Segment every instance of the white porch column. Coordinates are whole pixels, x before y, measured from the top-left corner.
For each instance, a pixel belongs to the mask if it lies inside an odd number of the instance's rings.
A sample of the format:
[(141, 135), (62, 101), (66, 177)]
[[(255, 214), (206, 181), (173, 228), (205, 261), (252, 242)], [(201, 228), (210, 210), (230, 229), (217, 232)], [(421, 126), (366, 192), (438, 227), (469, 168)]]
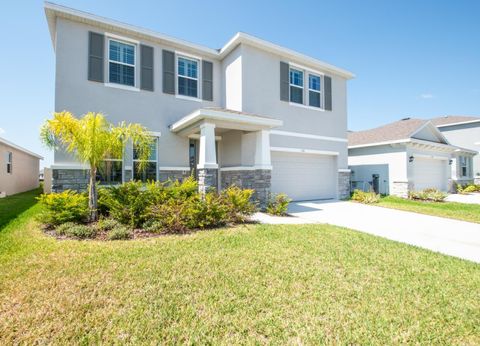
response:
[(217, 169), (218, 167), (216, 157), (215, 134), (215, 124), (209, 123), (203, 123), (200, 127), (199, 163), (197, 167), (199, 169)]
[(256, 132), (255, 144), (255, 148), (254, 165), (256, 169), (272, 169), (271, 163), (270, 146), (270, 132), (265, 130), (261, 130)]

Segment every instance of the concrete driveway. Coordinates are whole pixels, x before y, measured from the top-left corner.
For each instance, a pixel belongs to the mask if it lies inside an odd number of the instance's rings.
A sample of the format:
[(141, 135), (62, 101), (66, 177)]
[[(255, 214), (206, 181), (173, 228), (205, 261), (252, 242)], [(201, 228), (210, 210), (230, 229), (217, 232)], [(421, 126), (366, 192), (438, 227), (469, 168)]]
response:
[(291, 214), (306, 223), (326, 223), (345, 227), (397, 241), (417, 246), (445, 254), (469, 260), (480, 263), (480, 224), (466, 222), (373, 206), (341, 201), (313, 201), (291, 203), (289, 210)]
[(469, 194), (464, 194), (466, 195), (460, 194), (451, 194), (447, 196), (446, 201), (453, 202), (465, 203), (470, 204), (480, 204), (480, 193), (473, 193)]

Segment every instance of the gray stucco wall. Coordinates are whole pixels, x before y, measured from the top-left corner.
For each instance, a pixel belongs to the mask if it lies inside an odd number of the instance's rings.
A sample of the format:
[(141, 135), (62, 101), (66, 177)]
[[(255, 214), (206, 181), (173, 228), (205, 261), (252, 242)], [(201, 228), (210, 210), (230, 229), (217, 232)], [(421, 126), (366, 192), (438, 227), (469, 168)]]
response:
[[(221, 81), (220, 63), (210, 57), (204, 58), (214, 63), (214, 102), (186, 100), (162, 92), (162, 49), (175, 50), (175, 47), (162, 45), (154, 42), (145, 41), (140, 37), (128, 36), (144, 44), (154, 47), (154, 81), (155, 91), (131, 91), (106, 86), (102, 83), (92, 82), (87, 79), (88, 57), (88, 30), (103, 33), (103, 30), (67, 20), (58, 19), (57, 26), (55, 100), (55, 111), (69, 110), (78, 116), (90, 111), (103, 112), (111, 122), (116, 123), (122, 121), (141, 123), (152, 131), (161, 132), (159, 140), (159, 166), (188, 166), (188, 139), (177, 136), (169, 131), (168, 126), (196, 109), (203, 107), (221, 106)], [(58, 150), (55, 154), (55, 163), (74, 162), (73, 158)], [(137, 51), (137, 65), (140, 58)], [(199, 55), (195, 52), (187, 52), (183, 52)], [(138, 81), (139, 68), (136, 72)]]
[[(452, 145), (461, 147), (477, 151), (480, 151), (480, 145), (474, 144), (480, 142), (480, 121), (479, 123), (475, 123), (443, 127), (439, 127), (439, 129)], [(473, 157), (473, 175), (480, 175), (480, 155), (478, 154)]]

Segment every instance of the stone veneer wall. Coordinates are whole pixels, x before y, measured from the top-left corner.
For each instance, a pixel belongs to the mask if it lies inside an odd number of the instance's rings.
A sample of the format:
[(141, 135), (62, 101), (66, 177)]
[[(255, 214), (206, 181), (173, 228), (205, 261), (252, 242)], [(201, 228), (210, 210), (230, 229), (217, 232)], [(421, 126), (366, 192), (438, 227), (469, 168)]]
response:
[(227, 186), (235, 185), (241, 188), (248, 189), (255, 189), (254, 199), (258, 201), (261, 208), (264, 208), (270, 196), (271, 188), (271, 170), (259, 169), (253, 169), (251, 170), (230, 170), (221, 172), (221, 185), (222, 189), (229, 187)]
[(73, 169), (53, 169), (52, 175), (53, 179), (52, 190), (54, 192), (61, 192), (68, 189), (76, 191), (84, 191), (87, 189), (89, 178), (89, 170)]
[(338, 174), (338, 198), (341, 199), (345, 199), (350, 197), (351, 187), (351, 172), (347, 172), (339, 171)]
[(198, 169), (198, 185), (200, 193), (204, 194), (209, 191), (217, 188), (217, 185), (218, 169)]
[(408, 193), (412, 186), (407, 182), (402, 182), (394, 181), (392, 184), (392, 191), (390, 191), (390, 194), (393, 195), (400, 197), (406, 198), (408, 197)]
[(190, 171), (176, 170), (161, 170), (158, 177), (160, 182), (164, 182), (169, 180), (171, 181), (175, 181), (177, 180), (181, 182), (182, 181), (190, 176)]

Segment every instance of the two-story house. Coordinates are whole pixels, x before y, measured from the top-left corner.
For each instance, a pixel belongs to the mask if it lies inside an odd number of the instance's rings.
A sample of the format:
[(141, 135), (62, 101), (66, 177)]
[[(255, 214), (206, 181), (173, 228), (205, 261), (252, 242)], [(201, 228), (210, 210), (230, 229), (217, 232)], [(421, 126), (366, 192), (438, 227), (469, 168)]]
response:
[[(443, 116), (431, 119), (432, 122), (452, 144), (478, 152), (480, 149), (480, 118), (469, 116)], [(477, 152), (475, 156), (471, 157), (463, 155), (457, 158), (452, 166), (452, 176), (459, 183), (470, 183), (474, 181), (480, 185), (480, 156)]]
[[(99, 177), (100, 181), (111, 184), (131, 180), (154, 180), (181, 179), (192, 174), (197, 176), (201, 190), (209, 187), (222, 188), (232, 184), (255, 189), (261, 202), (271, 193), (285, 192), (294, 200), (341, 198), (349, 195), (349, 172), (347, 162), (347, 124), (346, 83), (354, 76), (349, 72), (305, 55), (243, 33), (238, 33), (220, 49), (212, 49), (137, 27), (47, 2), (45, 9), (56, 57), (55, 111), (69, 110), (78, 116), (90, 111), (103, 112), (113, 124), (122, 121), (140, 123), (148, 128), (157, 140), (147, 170), (138, 170), (134, 148), (126, 148), (124, 156), (106, 161)], [(53, 163), (54, 189), (82, 189), (86, 187), (88, 171), (65, 152), (56, 150)]]

